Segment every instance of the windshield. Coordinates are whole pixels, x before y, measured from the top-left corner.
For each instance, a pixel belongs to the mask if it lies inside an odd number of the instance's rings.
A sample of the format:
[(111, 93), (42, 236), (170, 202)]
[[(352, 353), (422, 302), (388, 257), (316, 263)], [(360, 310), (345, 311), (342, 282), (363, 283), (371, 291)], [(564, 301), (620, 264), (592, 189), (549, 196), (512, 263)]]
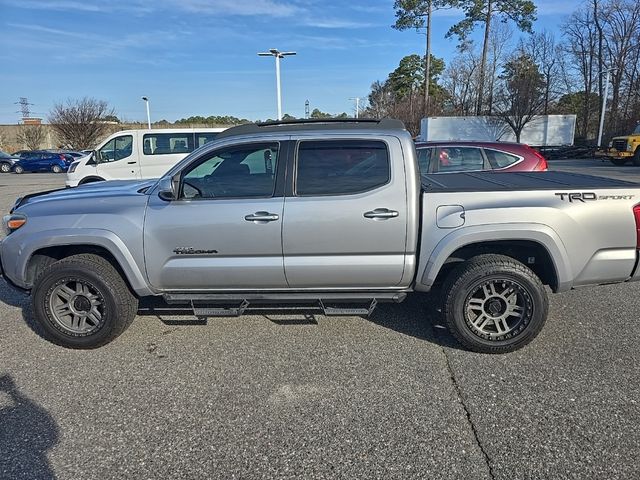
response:
[(9, 154), (5, 152), (0, 150), (0, 158), (11, 158), (11, 154), (10, 156)]
[(633, 134), (640, 134), (640, 124), (639, 122), (637, 126), (636, 124), (636, 127), (633, 132)]

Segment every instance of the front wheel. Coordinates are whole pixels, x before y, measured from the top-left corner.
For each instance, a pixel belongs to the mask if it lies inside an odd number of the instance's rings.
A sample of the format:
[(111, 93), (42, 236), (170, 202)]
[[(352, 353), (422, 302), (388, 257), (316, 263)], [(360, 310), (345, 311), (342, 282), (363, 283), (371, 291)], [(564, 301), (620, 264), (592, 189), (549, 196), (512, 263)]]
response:
[(59, 165), (55, 164), (52, 167), (52, 172), (57, 174), (62, 172), (62, 168)]
[(640, 147), (638, 147), (634, 153), (633, 160), (633, 164), (636, 166), (640, 166)]
[(533, 340), (541, 330), (546, 320), (548, 312), (548, 298), (544, 287), (539, 278), (525, 265), (507, 256), (490, 254), (473, 257), (452, 271), (444, 286), (444, 306), (443, 311), (448, 328), (460, 343), (469, 350), (482, 353), (505, 353), (519, 349)]
[(24, 172), (24, 168), (23, 167), (18, 165), (14, 167), (14, 173), (18, 174), (22, 174)]
[(133, 320), (137, 312), (138, 301), (118, 271), (104, 258), (94, 254), (80, 254), (68, 257), (49, 265), (36, 280), (32, 293), (32, 297), (35, 319), (43, 329), (45, 337), (52, 342), (68, 348), (86, 349), (99, 347), (111, 341), (124, 332)]

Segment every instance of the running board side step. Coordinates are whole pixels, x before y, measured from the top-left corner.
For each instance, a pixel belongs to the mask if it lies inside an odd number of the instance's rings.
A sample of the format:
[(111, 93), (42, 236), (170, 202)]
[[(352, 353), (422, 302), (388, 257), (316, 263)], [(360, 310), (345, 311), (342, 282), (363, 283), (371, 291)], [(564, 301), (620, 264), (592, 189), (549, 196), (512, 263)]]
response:
[[(187, 304), (197, 318), (242, 316), (247, 310), (280, 310), (284, 312), (296, 310), (320, 311), (327, 316), (368, 316), (372, 314), (379, 302), (392, 302), (401, 303), (406, 297), (406, 292), (354, 292), (349, 293), (273, 293), (237, 294), (165, 294), (164, 299), (169, 304)], [(279, 305), (274, 306), (273, 302), (295, 302), (290, 307)], [(347, 305), (358, 302), (359, 306)]]

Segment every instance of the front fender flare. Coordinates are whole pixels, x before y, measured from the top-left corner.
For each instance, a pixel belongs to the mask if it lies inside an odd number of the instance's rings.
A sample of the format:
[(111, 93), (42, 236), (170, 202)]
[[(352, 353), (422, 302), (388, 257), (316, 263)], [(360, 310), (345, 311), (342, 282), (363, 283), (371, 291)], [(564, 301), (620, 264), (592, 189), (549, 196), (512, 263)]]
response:
[(131, 253), (123, 241), (112, 231), (103, 229), (83, 229), (77, 232), (72, 229), (64, 229), (60, 230), (49, 230), (28, 235), (28, 243), (21, 243), (17, 255), (17, 263), (15, 269), (16, 277), (14, 282), (24, 288), (32, 288), (27, 283), (27, 268), (34, 253), (43, 248), (59, 246), (86, 245), (101, 247), (107, 250), (115, 259), (124, 273), (133, 290), (140, 296), (145, 296), (154, 294), (147, 283), (146, 279)]

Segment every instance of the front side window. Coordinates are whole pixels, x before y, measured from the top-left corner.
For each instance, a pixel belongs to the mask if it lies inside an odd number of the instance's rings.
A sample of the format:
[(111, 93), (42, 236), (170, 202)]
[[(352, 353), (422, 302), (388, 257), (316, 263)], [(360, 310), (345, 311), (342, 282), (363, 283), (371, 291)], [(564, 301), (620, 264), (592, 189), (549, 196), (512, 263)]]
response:
[(390, 182), (390, 167), (388, 151), (385, 143), (380, 141), (352, 140), (331, 140), (329, 141), (303, 141), (299, 143), (297, 154), (296, 194), (300, 196), (329, 195), (339, 195), (359, 193), (371, 190)]
[(251, 197), (272, 197), (275, 186), (276, 170), (279, 148), (277, 143), (256, 143), (229, 147), (214, 152), (203, 160), (190, 167), (183, 176), (182, 197), (186, 199), (201, 199)]
[(429, 167), (430, 169), (430, 164), (432, 149), (430, 148), (422, 148), (418, 149), (417, 148), (417, 152), (420, 174), (426, 174), (430, 172)]
[(473, 147), (440, 147), (437, 152), (437, 172), (451, 172), (476, 171), (484, 169), (484, 158), (479, 148)]
[(145, 155), (181, 154), (191, 153), (194, 149), (194, 138), (193, 133), (187, 132), (179, 132), (175, 133), (163, 133), (145, 134), (143, 137), (143, 151)]
[(133, 139), (132, 135), (123, 135), (110, 140), (98, 150), (98, 161), (101, 163), (108, 163), (124, 159), (132, 155)]

